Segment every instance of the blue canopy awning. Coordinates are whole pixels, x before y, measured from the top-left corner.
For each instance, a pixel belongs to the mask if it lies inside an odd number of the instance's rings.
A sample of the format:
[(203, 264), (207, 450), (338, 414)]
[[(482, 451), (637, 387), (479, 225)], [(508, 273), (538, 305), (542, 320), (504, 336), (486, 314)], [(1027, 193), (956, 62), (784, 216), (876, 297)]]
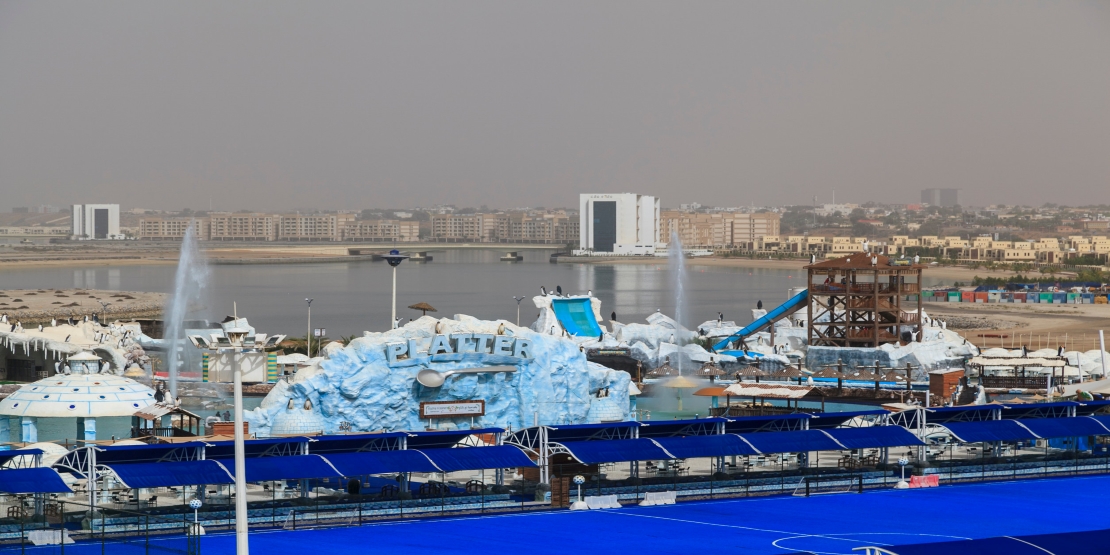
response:
[(665, 437), (699, 435), (713, 435), (717, 434), (716, 428), (718, 424), (727, 422), (727, 419), (718, 417), (677, 420), (640, 421), (639, 437)]
[(315, 454), (368, 451), (374, 451), (400, 448), (401, 439), (408, 435), (402, 432), (351, 434), (316, 436), (312, 437), (309, 446), (309, 452)]
[(729, 418), (725, 425), (725, 433), (740, 433), (755, 432), (765, 428), (778, 429), (802, 429), (810, 419), (810, 414), (800, 413), (791, 414)]
[(72, 491), (65, 483), (59, 474), (53, 468), (26, 468), (24, 469), (12, 469), (0, 470), (0, 492), (12, 494), (37, 493), (71, 493)]
[[(255, 457), (270, 456), (274, 454), (288, 453), (289, 449), (295, 449), (294, 444), (309, 443), (309, 439), (305, 437), (280, 437), (276, 438), (268, 438), (244, 441), (245, 457)], [(234, 440), (222, 440), (208, 443), (205, 452), (205, 458), (215, 459), (234, 458)]]
[(766, 454), (801, 452), (839, 450), (847, 448), (838, 443), (822, 430), (799, 430), (797, 431), (750, 433), (741, 435), (747, 440), (760, 452)]
[(547, 432), (548, 440), (556, 442), (588, 440), (598, 438), (606, 438), (619, 437), (623, 432), (618, 432), (617, 429), (628, 429), (641, 427), (641, 423), (636, 421), (625, 421), (621, 422), (614, 422), (582, 424), (547, 426)]
[(900, 426), (872, 426), (856, 428), (837, 428), (824, 430), (838, 442), (851, 449), (886, 447), (894, 447), (922, 445), (922, 441), (912, 433)]
[(948, 422), (943, 425), (960, 441), (964, 443), (972, 443), (990, 441), (1015, 441), (1036, 439), (1036, 436), (1013, 420), (985, 420), (981, 421), (961, 422)]
[(34, 456), (44, 454), (41, 449), (34, 448), (32, 449), (8, 450), (0, 451), (0, 466), (15, 458), (23, 456)]
[(989, 405), (972, 405), (948, 407), (936, 407), (927, 409), (928, 413), (926, 417), (926, 422), (931, 424), (935, 423), (940, 424), (951, 421), (969, 421), (975, 419), (988, 419), (992, 417), (983, 413), (1002, 410), (1002, 405), (987, 404)]
[[(169, 443), (138, 445), (96, 446), (97, 453), (96, 457), (98, 464), (154, 462), (169, 460), (199, 459), (199, 449), (207, 445), (197, 440), (183, 443)], [(183, 453), (192, 449), (193, 453)]]
[(126, 486), (133, 489), (142, 488), (173, 487), (212, 484), (232, 484), (234, 480), (230, 471), (215, 460), (196, 460), (194, 461), (183, 461), (152, 463), (113, 463), (107, 465)]
[(725, 434), (721, 435), (674, 437), (660, 437), (653, 440), (677, 458), (698, 458), (739, 455), (749, 455), (758, 454), (757, 450), (741, 436), (733, 434)]
[(471, 435), (491, 434), (502, 433), (506, 430), (499, 428), (482, 428), (484, 429), (437, 431), (407, 432), (407, 449), (438, 448), (444, 448), (451, 447)]
[(510, 445), (495, 446), (424, 449), (419, 451), (425, 455), (443, 472), (520, 467), (533, 467), (537, 465), (518, 448)]
[(866, 416), (890, 415), (890, 411), (882, 409), (872, 409), (874, 410), (818, 413), (810, 415), (809, 429), (822, 429), (835, 428), (854, 418)]
[[(251, 482), (323, 478), (341, 477), (342, 475), (325, 459), (319, 455), (300, 455), (284, 457), (249, 457), (245, 459), (246, 481)], [(234, 477), (235, 469), (233, 459), (218, 460)]]
[(1025, 419), (1016, 421), (1034, 434), (1041, 438), (1082, 437), (1080, 436), (1110, 435), (1110, 430), (1100, 421), (1090, 417), (1067, 417), (1063, 418), (1051, 418)]
[(323, 455), (342, 475), (349, 477), (376, 474), (391, 474), (409, 472), (435, 472), (440, 471), (425, 454), (416, 450), (394, 450), (388, 451), (341, 453), (330, 453)]
[(566, 448), (574, 458), (585, 464), (650, 460), (663, 460), (675, 458), (650, 439), (639, 438), (633, 439), (598, 441), (559, 442), (559, 444)]

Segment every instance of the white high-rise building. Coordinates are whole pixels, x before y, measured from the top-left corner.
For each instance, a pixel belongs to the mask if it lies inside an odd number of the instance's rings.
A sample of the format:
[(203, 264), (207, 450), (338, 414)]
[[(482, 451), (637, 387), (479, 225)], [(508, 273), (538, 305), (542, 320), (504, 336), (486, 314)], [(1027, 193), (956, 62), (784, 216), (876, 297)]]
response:
[(72, 236), (76, 239), (122, 239), (119, 228), (119, 204), (77, 204), (72, 206)]
[(629, 193), (615, 194), (580, 194), (580, 254), (653, 255), (659, 241), (660, 201), (651, 196)]

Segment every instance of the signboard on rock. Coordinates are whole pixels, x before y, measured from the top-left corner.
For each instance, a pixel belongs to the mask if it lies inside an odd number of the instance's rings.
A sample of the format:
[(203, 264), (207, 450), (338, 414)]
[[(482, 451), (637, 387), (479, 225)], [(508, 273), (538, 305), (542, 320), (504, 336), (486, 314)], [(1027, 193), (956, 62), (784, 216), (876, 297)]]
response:
[(465, 401), (447, 401), (425, 402), (420, 402), (420, 414), (421, 418), (446, 418), (485, 416), (485, 402), (482, 400), (467, 400)]

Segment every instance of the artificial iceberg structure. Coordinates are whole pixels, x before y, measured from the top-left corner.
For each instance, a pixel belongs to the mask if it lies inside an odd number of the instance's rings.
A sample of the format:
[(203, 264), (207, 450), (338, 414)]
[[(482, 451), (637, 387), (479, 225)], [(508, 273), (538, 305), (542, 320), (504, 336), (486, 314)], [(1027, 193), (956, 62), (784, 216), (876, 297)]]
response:
[[(589, 423), (591, 414), (629, 419), (629, 374), (588, 362), (578, 343), (568, 338), (538, 333), (503, 320), (485, 321), (461, 314), (447, 320), (426, 316), (397, 329), (381, 333), (368, 332), (345, 347), (334, 343), (325, 348), (325, 358), (298, 371), (291, 380), (277, 383), (258, 409), (245, 413), (252, 431), (261, 436), (289, 433), (326, 433), (498, 427), (517, 429), (539, 424)], [(443, 380), (439, 387), (424, 386), (416, 377), (423, 371)]]

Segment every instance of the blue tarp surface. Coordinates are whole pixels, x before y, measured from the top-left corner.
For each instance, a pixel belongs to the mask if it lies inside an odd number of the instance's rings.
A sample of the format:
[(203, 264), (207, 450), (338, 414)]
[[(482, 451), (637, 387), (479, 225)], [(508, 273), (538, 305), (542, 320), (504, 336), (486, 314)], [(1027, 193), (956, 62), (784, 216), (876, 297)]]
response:
[(959, 441), (966, 443), (972, 443), (990, 441), (1010, 441), (1031, 440), (1036, 438), (1031, 432), (1012, 420), (986, 420), (984, 421), (960, 422), (950, 422), (943, 424)]
[(234, 481), (230, 471), (214, 460), (196, 460), (153, 463), (115, 463), (107, 465), (129, 489), (186, 486), (206, 484), (230, 484)]
[(1024, 426), (1041, 438), (1051, 438), (1076, 437), (1098, 435), (1110, 435), (1110, 430), (1097, 420), (1089, 417), (1070, 417), (1068, 418), (1047, 418), (1018, 420), (1018, 423)]
[(662, 437), (653, 439), (668, 452), (678, 458), (691, 458), (742, 455), (753, 455), (758, 453), (751, 445), (739, 436), (734, 434), (723, 434), (725, 435), (674, 437)]
[(552, 307), (557, 319), (569, 334), (580, 337), (599, 337), (602, 331), (595, 317), (589, 296), (578, 298), (557, 298), (552, 300)]
[(829, 429), (825, 431), (840, 443), (851, 449), (886, 447), (896, 447), (920, 445), (924, 443), (913, 434), (900, 426), (869, 426), (871, 427)]
[(518, 448), (509, 445), (499, 446), (447, 448), (441, 449), (425, 449), (421, 450), (438, 468), (445, 472), (451, 472), (455, 471), (523, 467), (533, 467), (537, 465)]
[(438, 472), (437, 467), (422, 452), (414, 450), (395, 450), (389, 451), (345, 453), (330, 453), (323, 456), (344, 476), (357, 476), (373, 474), (391, 474), (405, 472)]
[(845, 447), (839, 444), (821, 430), (800, 430), (798, 431), (751, 433), (741, 435), (746, 439), (760, 452), (766, 454), (801, 452), (845, 449)]
[[(249, 457), (245, 459), (246, 481), (251, 482), (339, 477), (342, 475), (322, 457), (318, 455), (300, 455), (287, 457)], [(233, 459), (218, 460), (234, 477), (235, 469)]]
[(12, 469), (0, 470), (0, 492), (12, 494), (35, 493), (68, 493), (72, 491), (64, 482), (60, 476), (53, 468), (27, 468), (25, 469)]
[(650, 460), (664, 460), (674, 458), (650, 439), (641, 438), (633, 439), (598, 441), (560, 442), (569, 450), (576, 459), (585, 464)]

